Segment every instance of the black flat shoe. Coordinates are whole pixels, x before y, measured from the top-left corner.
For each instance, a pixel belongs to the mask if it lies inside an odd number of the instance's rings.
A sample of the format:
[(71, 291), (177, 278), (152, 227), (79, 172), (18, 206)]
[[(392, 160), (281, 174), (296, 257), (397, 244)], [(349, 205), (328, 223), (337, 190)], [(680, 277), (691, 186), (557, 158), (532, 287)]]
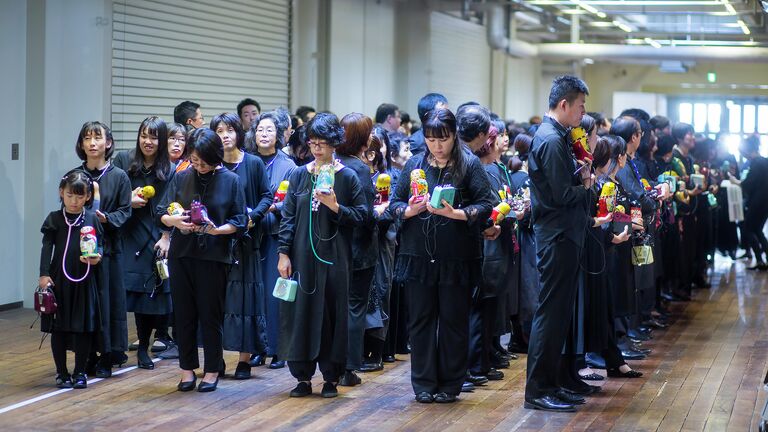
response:
[(194, 390), (196, 386), (197, 377), (195, 375), (195, 378), (191, 381), (180, 381), (177, 386), (177, 390), (181, 392), (188, 392)]
[(632, 344), (631, 346), (631, 350), (634, 351), (638, 352), (647, 356), (648, 355), (652, 353), (652, 349), (648, 348), (644, 348), (640, 346), (637, 344)]
[(340, 380), (338, 385), (349, 387), (355, 386), (361, 384), (361, 378), (354, 373), (354, 371), (345, 371)]
[(383, 363), (381, 362), (374, 362), (368, 363), (364, 362), (360, 368), (359, 371), (364, 373), (371, 372), (379, 371), (383, 370)]
[(420, 403), (432, 403), (434, 402), (434, 398), (430, 393), (426, 392), (420, 392), (419, 394), (415, 395), (415, 400)]
[(321, 397), (326, 398), (334, 398), (338, 396), (338, 392), (337, 387), (335, 384), (326, 381), (323, 385), (321, 392)]
[(385, 363), (394, 363), (397, 361), (395, 356), (393, 355), (385, 355), (384, 357), (383, 355), (382, 361)]
[(153, 370), (155, 366), (154, 362), (150, 358), (146, 351), (139, 350), (137, 353), (138, 364), (138, 368), (150, 370)]
[(125, 352), (117, 351), (113, 351), (110, 356), (112, 368), (113, 367), (121, 368), (128, 361), (128, 357)]
[(87, 388), (87, 376), (83, 373), (77, 373), (73, 375), (72, 376), (72, 388), (77, 389), (83, 389)]
[(311, 383), (303, 382), (299, 382), (296, 386), (290, 393), (290, 397), (304, 397), (312, 394)]
[(584, 375), (580, 375), (581, 380), (594, 381), (603, 381), (604, 377), (603, 376), (596, 373), (590, 373), (592, 374)]
[(237, 380), (243, 380), (251, 378), (251, 365), (247, 362), (240, 361), (237, 365), (235, 373), (233, 377)]
[(557, 398), (561, 400), (566, 403), (574, 405), (586, 403), (586, 399), (580, 395), (571, 392), (563, 389), (559, 389), (556, 394)]
[(434, 395), (434, 402), (437, 403), (453, 403), (457, 401), (457, 396), (452, 394), (450, 394), (443, 392), (441, 392)]
[(504, 377), (504, 373), (501, 371), (491, 368), (489, 372), (485, 374), (485, 377), (490, 381), (498, 380), (502, 380)]
[(542, 397), (534, 399), (530, 399), (526, 398), (524, 404), (524, 408), (556, 412), (576, 412), (574, 405), (566, 403), (553, 396), (547, 395)]
[(263, 354), (253, 354), (249, 362), (250, 366), (255, 367), (265, 365), (266, 359), (266, 353), (261, 353)]
[(638, 378), (643, 376), (642, 372), (631, 370), (627, 372), (622, 372), (618, 369), (608, 369), (607, 372), (608, 377), (617, 378)]
[(72, 388), (72, 382), (71, 375), (67, 374), (57, 374), (55, 379), (56, 385), (56, 387), (61, 389)]
[(273, 356), (270, 363), (268, 367), (270, 369), (280, 369), (285, 367), (287, 362), (283, 360), (279, 360), (279, 359), (276, 354), (275, 356)]
[(469, 382), (475, 385), (476, 386), (481, 386), (487, 384), (489, 380), (486, 377), (482, 376), (475, 376), (470, 374), (469, 373), (465, 379), (465, 381)]
[(476, 388), (474, 384), (470, 382), (466, 381), (462, 384), (461, 392), (473, 392), (475, 389)]
[(110, 378), (112, 375), (111, 367), (107, 367), (102, 365), (97, 365), (95, 373), (95, 377), (100, 378)]
[(209, 383), (201, 380), (200, 384), (198, 385), (197, 390), (199, 392), (211, 392), (216, 391), (219, 380), (218, 375), (216, 379), (213, 383)]

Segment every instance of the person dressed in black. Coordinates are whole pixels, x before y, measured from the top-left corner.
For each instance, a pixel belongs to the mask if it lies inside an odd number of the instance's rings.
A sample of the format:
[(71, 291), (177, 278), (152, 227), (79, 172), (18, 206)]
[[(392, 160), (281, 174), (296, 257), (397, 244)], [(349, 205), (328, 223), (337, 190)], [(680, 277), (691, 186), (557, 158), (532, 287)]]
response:
[(367, 150), (373, 123), (369, 117), (359, 113), (351, 113), (344, 116), (340, 122), (344, 130), (345, 141), (334, 150), (341, 163), (355, 172), (360, 183), (366, 202), (366, 210), (362, 224), (353, 229), (353, 269), (349, 292), (348, 342), (346, 370), (339, 383), (343, 386), (354, 386), (361, 383), (361, 379), (354, 372), (362, 367), (364, 344), (365, 324), (371, 286), (378, 258), (378, 229), (373, 208), (376, 192), (371, 181), (371, 168), (361, 160)]
[(271, 357), (269, 368), (278, 369), (285, 367), (286, 362), (277, 355), (279, 348), (279, 329), (280, 323), (279, 312), (281, 300), (272, 295), (272, 290), (279, 276), (277, 269), (278, 256), (277, 251), (280, 220), (286, 191), (277, 192), (281, 183), (288, 180), (296, 165), (286, 153), (280, 150), (284, 144), (284, 132), (275, 112), (265, 112), (254, 120), (250, 131), (246, 136), (246, 150), (258, 156), (264, 164), (271, 195), (275, 197), (261, 223), (261, 244), (259, 249), (261, 256), (261, 269), (266, 317), (266, 333), (267, 347), (266, 352), (252, 356), (250, 362), (251, 366), (265, 365), (267, 355)]
[[(199, 367), (197, 344), (197, 329), (201, 327), (205, 363), (204, 368), (205, 374), (198, 388), (200, 392), (215, 391), (224, 365), (223, 361), (222, 334), (225, 294), (230, 266), (233, 262), (233, 234), (243, 235), (248, 227), (244, 192), (238, 176), (222, 166), (224, 151), (222, 141), (215, 132), (206, 127), (191, 132), (187, 144), (193, 169), (184, 170), (174, 176), (161, 202), (156, 209), (157, 223), (172, 228), (168, 256), (170, 279), (179, 354), (179, 364), (182, 371), (178, 391), (190, 391), (195, 388), (196, 380), (195, 370)], [(185, 212), (175, 211), (179, 205)]]
[[(457, 141), (456, 117), (448, 109), (436, 109), (425, 115), (422, 129), (428, 150), (411, 158), (405, 166), (395, 190), (390, 207), (395, 217), (403, 220), (400, 249), (396, 271), (403, 273), (395, 277), (405, 281), (405, 287), (408, 297), (409, 330), (411, 345), (411, 382), (418, 403), (448, 403), (456, 401), (466, 375), (469, 334), (469, 312), (473, 289), (481, 283), (482, 245), (481, 233), (487, 228), (494, 199), (488, 179), (479, 160)], [(438, 208), (429, 203), (436, 186), (452, 186), (456, 192), (452, 203), (442, 199)], [(422, 188), (415, 188), (417, 193), (410, 195), (412, 174), (423, 172), (428, 187), (425, 196)]]
[[(744, 232), (755, 259), (755, 265), (748, 268), (752, 270), (764, 271), (768, 270), (766, 263), (768, 259), (768, 242), (763, 232), (765, 224), (768, 219), (768, 179), (768, 160), (759, 154), (760, 142), (758, 136), (749, 136), (741, 146), (741, 153), (749, 162), (749, 170), (744, 180), (740, 182), (745, 198), (745, 209)], [(739, 181), (731, 178), (732, 183)]]
[(579, 126), (585, 112), (584, 106), (588, 88), (580, 78), (562, 75), (554, 80), (549, 97), (549, 112), (535, 134), (529, 158), (529, 173), (531, 180), (532, 214), (537, 247), (537, 264), (541, 277), (538, 307), (534, 315), (529, 345), (524, 407), (528, 408), (556, 411), (574, 411), (574, 405), (570, 403), (574, 395), (560, 388), (558, 377), (562, 351), (570, 328), (562, 323), (571, 323), (577, 288), (578, 263), (582, 252), (586, 230), (591, 223), (587, 208), (595, 196), (590, 188), (594, 180), (588, 166), (579, 166), (566, 139), (568, 128)]
[(244, 135), (239, 117), (232, 113), (223, 113), (212, 118), (210, 126), (221, 139), (224, 150), (223, 164), (225, 168), (238, 175), (244, 192), (248, 221), (246, 234), (238, 238), (234, 250), (234, 260), (229, 272), (224, 309), (223, 346), (225, 350), (240, 352), (240, 356), (234, 376), (235, 379), (247, 379), (251, 377), (251, 366), (249, 362), (252, 355), (263, 353), (266, 349), (264, 287), (260, 272), (261, 268), (260, 251), (261, 221), (272, 203), (272, 199), (264, 164), (260, 158), (244, 151)]
[[(87, 388), (86, 364), (95, 335), (100, 326), (98, 298), (100, 281), (98, 274), (103, 238), (103, 231), (95, 212), (86, 209), (85, 205), (93, 200), (93, 183), (89, 176), (79, 171), (71, 171), (59, 183), (59, 193), (63, 209), (49, 213), (40, 229), (43, 235), (38, 285), (40, 290), (51, 289), (55, 296), (58, 308), (54, 314), (41, 314), (41, 332), (51, 333), (51, 348), (56, 368), (56, 387), (61, 388)], [(81, 230), (85, 227), (91, 227), (96, 237), (91, 257), (84, 257), (81, 253)], [(72, 376), (67, 369), (67, 344), (75, 349), (75, 365)]]
[[(158, 117), (153, 116), (145, 119), (141, 124), (138, 131), (136, 146), (133, 150), (120, 152), (113, 162), (116, 166), (126, 171), (131, 182), (132, 194), (131, 201), (132, 213), (122, 230), (123, 246), (125, 252), (122, 256), (124, 273), (123, 278), (126, 290), (127, 310), (134, 313), (138, 338), (138, 367), (144, 369), (154, 369), (154, 364), (148, 355), (149, 343), (152, 330), (156, 328), (156, 337), (161, 332), (167, 332), (168, 324), (167, 316), (173, 311), (169, 283), (158, 272), (156, 261), (166, 258), (169, 242), (169, 232), (160, 229), (155, 223), (155, 209), (165, 192), (167, 185), (174, 173), (167, 149), (167, 127), (164, 121)], [(169, 347), (172, 343), (166, 338), (164, 345)]]
[[(76, 146), (76, 152), (83, 164), (75, 168), (88, 174), (94, 181), (94, 199), (89, 208), (95, 212), (104, 230), (103, 251), (99, 274), (101, 278), (100, 289), (101, 324), (97, 343), (92, 346), (93, 351), (87, 367), (89, 372), (100, 378), (110, 377), (112, 364), (124, 364), (128, 360), (125, 352), (128, 348), (126, 298), (126, 293), (123, 285), (121, 229), (131, 215), (131, 187), (129, 178), (125, 172), (111, 163), (110, 159), (114, 151), (114, 145), (111, 131), (105, 124), (95, 121), (84, 123), (81, 129)], [(101, 351), (101, 357), (97, 358), (94, 351)]]
[(344, 131), (335, 115), (320, 112), (305, 127), (314, 161), (293, 171), (282, 213), (279, 237), (278, 271), (283, 279), (295, 277), (298, 284), (294, 302), (283, 301), (280, 310), (280, 337), (279, 356), (288, 362), (290, 372), (299, 382), (290, 393), (290, 397), (302, 397), (312, 394), (310, 381), (318, 365), (325, 382), (321, 393), (323, 397), (337, 397), (337, 383), (344, 372), (347, 357), (348, 311), (348, 293), (353, 270), (353, 229), (363, 223), (367, 210), (366, 200), (356, 173), (334, 159), (333, 149), (344, 141)]

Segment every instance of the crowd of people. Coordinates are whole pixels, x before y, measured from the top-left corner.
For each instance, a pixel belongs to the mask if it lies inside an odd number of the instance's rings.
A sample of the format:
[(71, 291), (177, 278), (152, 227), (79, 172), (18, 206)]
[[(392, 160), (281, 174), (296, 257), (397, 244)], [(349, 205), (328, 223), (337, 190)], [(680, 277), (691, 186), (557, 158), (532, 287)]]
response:
[[(41, 330), (50, 334), (58, 388), (86, 388), (88, 375), (105, 378), (136, 349), (138, 368), (153, 369), (152, 351), (161, 359), (179, 359), (179, 391), (214, 392), (221, 378), (249, 379), (254, 367), (286, 368), (297, 381), (292, 398), (313, 394), (311, 379), (318, 367), (323, 378), (322, 397), (337, 397), (337, 386), (360, 386), (362, 373), (378, 371), (409, 353), (414, 400), (423, 403), (449, 403), (491, 380), (504, 380), (503, 370), (521, 354), (527, 354), (526, 408), (571, 412), (601, 387), (588, 383), (607, 379), (595, 369), (605, 369), (608, 378), (635, 379), (643, 376), (628, 363), (653, 354), (643, 343), (671, 324), (669, 302), (690, 301), (693, 288), (708, 288), (707, 270), (715, 255), (754, 259), (752, 269), (765, 272), (768, 244), (762, 230), (768, 216), (768, 161), (760, 155), (760, 139), (750, 136), (741, 145), (739, 161), (720, 141), (695, 134), (692, 126), (629, 108), (612, 121), (597, 113), (585, 113), (587, 85), (578, 77), (562, 76), (553, 80), (546, 116), (523, 123), (507, 122), (477, 102), (464, 102), (452, 111), (445, 96), (430, 92), (418, 101), (418, 123), (393, 104), (380, 104), (373, 119), (359, 112), (338, 116), (302, 105), (293, 115), (284, 108), (263, 112), (256, 101), (246, 97), (232, 113), (221, 113), (206, 124), (198, 104), (187, 100), (175, 107), (173, 124), (151, 115), (138, 126), (135, 148), (117, 153), (109, 127), (98, 120), (83, 124), (74, 149), (83, 163), (64, 175), (58, 187), (62, 206), (44, 219), (39, 290), (54, 293), (59, 309), (43, 316)], [(127, 312), (133, 312), (138, 340), (129, 346)], [(228, 370), (222, 351), (238, 352), (238, 364)], [(66, 350), (76, 352), (73, 373), (67, 367)], [(203, 348), (203, 373), (198, 384), (199, 346)]]

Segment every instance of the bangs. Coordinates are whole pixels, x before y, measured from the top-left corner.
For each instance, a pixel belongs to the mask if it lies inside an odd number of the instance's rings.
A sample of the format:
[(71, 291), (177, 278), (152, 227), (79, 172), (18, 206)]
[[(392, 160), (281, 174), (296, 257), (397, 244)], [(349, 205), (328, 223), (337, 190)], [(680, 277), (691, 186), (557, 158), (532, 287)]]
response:
[(81, 140), (90, 134), (92, 134), (99, 138), (105, 137), (105, 132), (104, 128), (101, 124), (93, 122), (95, 123), (89, 123), (83, 126), (80, 136)]
[(88, 194), (89, 190), (88, 184), (84, 180), (78, 179), (68, 184), (63, 188), (76, 195), (80, 195), (84, 196)]
[(423, 132), (425, 138), (436, 138), (440, 139), (449, 138), (452, 132), (451, 128), (447, 125), (441, 122), (430, 122), (422, 126)]

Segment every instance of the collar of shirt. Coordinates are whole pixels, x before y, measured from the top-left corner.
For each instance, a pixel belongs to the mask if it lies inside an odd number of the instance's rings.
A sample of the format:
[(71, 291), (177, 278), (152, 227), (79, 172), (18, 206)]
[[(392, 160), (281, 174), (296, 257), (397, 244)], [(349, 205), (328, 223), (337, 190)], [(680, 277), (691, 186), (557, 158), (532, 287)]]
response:
[(549, 116), (545, 115), (543, 121), (549, 123), (554, 126), (558, 133), (561, 137), (565, 137), (567, 135), (568, 131), (567, 129), (556, 120), (553, 118)]

